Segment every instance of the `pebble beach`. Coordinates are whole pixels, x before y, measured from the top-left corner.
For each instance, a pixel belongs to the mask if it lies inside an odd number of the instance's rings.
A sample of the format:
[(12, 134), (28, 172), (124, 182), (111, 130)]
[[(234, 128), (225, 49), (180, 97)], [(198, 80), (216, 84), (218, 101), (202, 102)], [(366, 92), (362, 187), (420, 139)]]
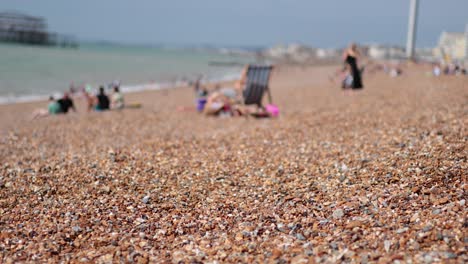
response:
[(142, 103), (142, 109), (85, 113), (83, 99), (75, 98), (79, 113), (30, 120), (34, 109), (46, 106), (46, 102), (20, 103), (0, 106), (0, 263), (28, 262), (165, 263), (427, 263), (467, 263), (467, 200), (468, 78), (461, 76), (427, 76), (424, 66), (408, 65), (402, 76), (394, 79), (381, 72), (364, 76), (365, 89), (347, 95), (328, 77), (338, 66), (293, 67), (279, 65), (275, 70), (270, 84), (273, 100), (280, 110), (279, 118), (257, 119), (250, 117), (214, 118), (191, 112), (177, 112), (178, 106), (194, 105), (193, 89), (189, 87), (126, 94), (126, 101)]

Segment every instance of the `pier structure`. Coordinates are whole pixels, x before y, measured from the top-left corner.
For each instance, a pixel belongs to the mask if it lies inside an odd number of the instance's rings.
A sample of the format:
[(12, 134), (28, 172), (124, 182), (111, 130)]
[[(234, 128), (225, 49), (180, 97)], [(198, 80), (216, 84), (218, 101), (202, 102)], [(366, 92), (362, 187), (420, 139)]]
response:
[(16, 12), (0, 12), (0, 42), (16, 43), (34, 45), (54, 46), (71, 47), (77, 47), (77, 41), (71, 36), (63, 35), (51, 32), (48, 31), (46, 20), (44, 18), (32, 16)]

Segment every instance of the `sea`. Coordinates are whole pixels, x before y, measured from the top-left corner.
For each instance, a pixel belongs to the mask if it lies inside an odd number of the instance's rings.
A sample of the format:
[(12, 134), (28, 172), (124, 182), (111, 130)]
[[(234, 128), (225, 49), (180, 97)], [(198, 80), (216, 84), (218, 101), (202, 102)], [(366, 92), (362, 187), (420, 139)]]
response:
[(79, 90), (85, 87), (96, 89), (102, 85), (106, 87), (115, 82), (120, 83), (123, 92), (156, 89), (164, 89), (186, 84), (201, 78), (202, 83), (232, 80), (238, 78), (244, 65), (254, 61), (254, 56), (248, 53), (232, 52), (225, 50), (202, 48), (159, 47), (106, 44), (81, 44), (78, 49), (54, 47), (31, 46), (8, 44), (0, 44), (0, 104), (39, 100), (47, 99), (50, 95), (59, 96), (70, 89)]

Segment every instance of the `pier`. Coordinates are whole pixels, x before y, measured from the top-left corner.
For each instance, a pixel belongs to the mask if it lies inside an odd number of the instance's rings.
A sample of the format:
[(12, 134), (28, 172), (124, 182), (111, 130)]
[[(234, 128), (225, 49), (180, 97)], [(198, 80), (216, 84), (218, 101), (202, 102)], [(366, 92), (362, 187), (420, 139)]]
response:
[(64, 35), (48, 31), (46, 20), (41, 17), (36, 17), (16, 12), (0, 12), (0, 42), (25, 44), (32, 45), (55, 46), (77, 48), (78, 44), (74, 36)]

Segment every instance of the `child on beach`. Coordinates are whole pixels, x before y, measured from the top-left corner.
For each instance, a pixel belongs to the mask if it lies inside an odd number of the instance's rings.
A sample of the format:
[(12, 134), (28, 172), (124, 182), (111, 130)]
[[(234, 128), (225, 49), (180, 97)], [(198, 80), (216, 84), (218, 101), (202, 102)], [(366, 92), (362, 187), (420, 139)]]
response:
[(345, 65), (341, 68), (336, 70), (336, 71), (333, 75), (329, 76), (330, 83), (331, 82), (332, 82), (336, 84), (338, 83), (340, 84), (342, 89), (345, 90), (350, 89), (352, 85), (353, 79), (353, 77), (348, 69), (347, 65)]

